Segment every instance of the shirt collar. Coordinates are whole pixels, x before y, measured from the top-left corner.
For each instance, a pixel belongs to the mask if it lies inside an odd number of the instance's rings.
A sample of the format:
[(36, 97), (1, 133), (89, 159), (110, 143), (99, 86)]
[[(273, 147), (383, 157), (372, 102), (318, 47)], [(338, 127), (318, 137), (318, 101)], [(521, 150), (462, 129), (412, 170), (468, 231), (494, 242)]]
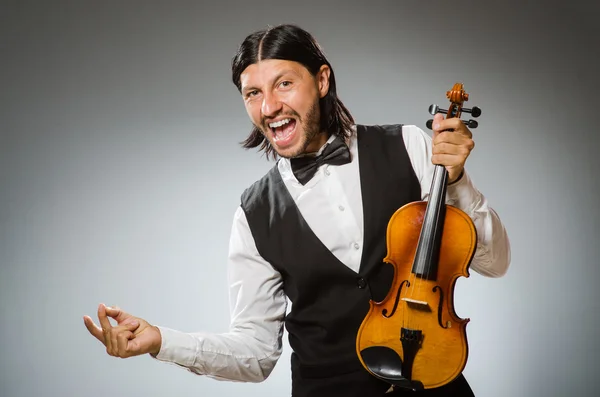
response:
[[(280, 158), (278, 162), (278, 166), (281, 176), (285, 180), (290, 180), (299, 185), (299, 183), (293, 173), (291, 166), (290, 159), (286, 158)], [(336, 135), (332, 134), (328, 139), (325, 144), (323, 144), (317, 152), (306, 154), (306, 156), (317, 156), (321, 154), (325, 148), (325, 146), (333, 141), (336, 137)]]
[[(318, 178), (314, 178), (305, 185), (300, 184), (293, 173), (291, 166), (290, 159), (286, 158), (280, 158), (277, 163), (279, 172), (283, 180), (291, 182), (299, 186), (303, 186), (307, 187), (317, 182)], [(321, 154), (325, 148), (325, 146), (333, 141), (337, 137), (335, 134), (331, 134), (326, 143), (322, 145), (320, 149), (316, 152), (311, 153), (306, 155), (316, 156)], [(350, 142), (350, 148), (352, 145), (356, 142)], [(356, 137), (354, 130), (353, 137)], [(355, 129), (355, 126), (352, 127)]]

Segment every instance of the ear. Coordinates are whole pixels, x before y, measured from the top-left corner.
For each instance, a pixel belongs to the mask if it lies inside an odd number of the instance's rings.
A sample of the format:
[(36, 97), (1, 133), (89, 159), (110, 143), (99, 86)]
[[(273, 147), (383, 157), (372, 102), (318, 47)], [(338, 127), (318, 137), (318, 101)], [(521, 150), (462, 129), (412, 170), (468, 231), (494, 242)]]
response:
[(329, 80), (331, 71), (330, 67), (326, 65), (322, 65), (317, 73), (316, 77), (317, 81), (317, 86), (319, 93), (319, 97), (322, 98), (328, 93), (329, 89)]

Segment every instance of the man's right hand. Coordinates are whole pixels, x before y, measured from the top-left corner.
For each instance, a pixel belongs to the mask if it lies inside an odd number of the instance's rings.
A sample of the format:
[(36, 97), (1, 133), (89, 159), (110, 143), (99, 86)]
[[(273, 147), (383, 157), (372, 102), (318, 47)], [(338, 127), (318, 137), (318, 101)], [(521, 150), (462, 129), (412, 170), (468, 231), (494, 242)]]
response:
[[(98, 317), (100, 324), (99, 328), (89, 316), (84, 316), (84, 323), (90, 333), (105, 345), (107, 353), (112, 356), (124, 358), (146, 354), (151, 354), (155, 356), (159, 353), (161, 347), (162, 339), (159, 329), (140, 318), (135, 317), (115, 307), (108, 307), (101, 303), (98, 308)], [(111, 324), (108, 317), (113, 318), (117, 323), (116, 327)]]

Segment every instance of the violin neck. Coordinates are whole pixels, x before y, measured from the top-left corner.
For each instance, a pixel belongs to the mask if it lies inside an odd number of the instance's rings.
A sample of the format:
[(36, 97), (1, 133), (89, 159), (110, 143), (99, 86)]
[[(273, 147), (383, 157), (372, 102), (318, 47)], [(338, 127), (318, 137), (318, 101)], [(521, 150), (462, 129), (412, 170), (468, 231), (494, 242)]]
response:
[(446, 194), (448, 179), (448, 173), (445, 167), (437, 164), (435, 168), (427, 206), (423, 222), (420, 236), (412, 269), (413, 273), (422, 278), (433, 280), (437, 277), (440, 244), (444, 223)]

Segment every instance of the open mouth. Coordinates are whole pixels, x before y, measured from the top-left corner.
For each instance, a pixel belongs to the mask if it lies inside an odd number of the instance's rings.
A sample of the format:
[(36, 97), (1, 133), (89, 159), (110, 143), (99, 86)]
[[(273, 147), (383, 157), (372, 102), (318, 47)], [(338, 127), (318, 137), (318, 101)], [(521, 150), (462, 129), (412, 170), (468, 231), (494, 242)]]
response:
[(284, 146), (289, 143), (293, 139), (296, 125), (296, 120), (291, 118), (287, 118), (268, 124), (271, 131), (273, 135), (273, 140), (280, 146)]

